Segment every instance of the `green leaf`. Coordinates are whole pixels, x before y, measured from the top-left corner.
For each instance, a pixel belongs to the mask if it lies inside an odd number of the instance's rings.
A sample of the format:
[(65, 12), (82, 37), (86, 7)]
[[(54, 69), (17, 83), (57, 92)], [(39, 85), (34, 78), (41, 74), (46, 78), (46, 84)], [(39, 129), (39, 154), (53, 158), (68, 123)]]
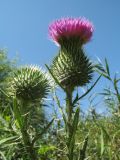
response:
[(101, 130), (100, 140), (101, 144), (101, 155), (102, 157), (105, 149), (104, 138), (104, 133), (102, 129)]
[[(77, 108), (75, 113), (72, 125), (71, 136), (70, 138), (69, 136), (68, 142), (68, 146), (69, 144), (71, 149), (74, 145), (74, 140), (77, 129), (78, 124), (79, 120), (79, 116), (80, 110), (81, 109)], [(73, 145), (73, 146), (72, 147), (72, 145)]]
[(63, 86), (62, 86), (54, 75), (49, 67), (45, 64), (45, 65), (47, 68), (49, 72), (55, 81), (56, 83), (57, 84), (64, 90)]
[(2, 154), (4, 153), (0, 151), (0, 155), (2, 156), (2, 160), (7, 160), (4, 154)]
[(39, 154), (45, 154), (49, 151), (55, 150), (57, 148), (55, 146), (51, 145), (42, 145), (38, 151)]
[(73, 107), (76, 107), (75, 103), (76, 104), (77, 101), (78, 103), (79, 96), (78, 91), (75, 98), (73, 101)]
[(37, 134), (32, 141), (32, 145), (40, 138), (41, 138), (42, 135), (49, 129), (52, 124), (54, 120), (54, 117), (47, 125), (43, 130), (42, 132)]
[(80, 156), (79, 160), (84, 160), (86, 156), (86, 152), (88, 143), (88, 134), (85, 139), (81, 150), (80, 151)]
[(9, 98), (9, 94), (8, 96), (7, 94), (4, 90), (0, 88), (0, 92), (4, 94), (7, 98)]
[(83, 95), (78, 98), (75, 98), (73, 102), (73, 106), (74, 105), (81, 99), (87, 95), (95, 86), (101, 77), (101, 74), (94, 83)]
[(73, 125), (72, 123), (72, 128), (74, 132), (73, 132), (75, 136), (75, 132), (76, 133), (79, 120), (79, 116), (80, 110), (81, 109), (77, 108), (74, 116)]
[(106, 58), (105, 57), (105, 62), (107, 74), (109, 75), (110, 78), (110, 72), (108, 63)]
[(66, 116), (64, 112), (62, 106), (61, 108), (60, 100), (59, 100), (57, 95), (55, 91), (55, 99), (58, 106), (61, 114), (63, 118), (65, 125), (65, 129), (67, 132), (67, 121)]
[(5, 138), (1, 140), (0, 141), (0, 145), (2, 145), (6, 143), (10, 143), (15, 140), (17, 139), (15, 138), (19, 138), (17, 136), (13, 136), (11, 137)]
[(120, 78), (118, 78), (117, 80), (116, 78), (116, 82), (117, 84), (120, 80)]
[(13, 108), (16, 120), (17, 120), (20, 127), (21, 129), (23, 125), (23, 119), (20, 112), (17, 102), (17, 99), (15, 98), (13, 98)]
[(95, 64), (95, 68), (96, 72), (97, 72), (104, 77), (111, 81), (112, 80), (110, 76), (110, 73), (108, 64), (106, 59), (105, 58), (105, 63), (106, 67), (105, 67), (100, 63), (96, 65)]
[(114, 88), (116, 92), (117, 97), (120, 104), (120, 95), (119, 90), (117, 84), (117, 80), (116, 75), (115, 73), (114, 80)]
[(101, 75), (111, 81), (111, 79), (108, 75), (104, 73), (100, 73)]

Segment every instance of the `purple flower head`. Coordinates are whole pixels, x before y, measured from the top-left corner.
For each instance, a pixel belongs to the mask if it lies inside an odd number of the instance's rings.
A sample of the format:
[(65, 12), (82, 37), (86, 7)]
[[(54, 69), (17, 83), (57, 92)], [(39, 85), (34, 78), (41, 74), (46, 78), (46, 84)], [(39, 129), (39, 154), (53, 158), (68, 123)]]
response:
[(93, 32), (94, 28), (93, 30), (93, 24), (91, 22), (84, 18), (62, 18), (60, 19), (59, 19), (55, 21), (49, 25), (49, 35), (52, 40), (59, 45), (61, 45), (61, 41), (68, 39), (66, 40), (68, 40), (72, 39), (77, 38), (80, 40), (81, 44), (85, 44), (86, 43), (91, 39)]

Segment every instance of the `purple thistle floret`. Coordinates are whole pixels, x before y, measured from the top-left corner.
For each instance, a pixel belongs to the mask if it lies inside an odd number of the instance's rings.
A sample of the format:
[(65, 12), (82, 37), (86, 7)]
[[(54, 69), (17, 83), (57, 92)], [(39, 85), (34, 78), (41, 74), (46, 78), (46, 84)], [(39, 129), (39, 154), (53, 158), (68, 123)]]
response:
[(81, 44), (83, 44), (87, 43), (91, 39), (93, 32), (94, 28), (93, 30), (93, 24), (91, 22), (84, 18), (62, 18), (60, 19), (59, 19), (55, 21), (49, 25), (49, 35), (52, 40), (59, 45), (61, 45), (61, 41), (65, 39), (71, 40), (70, 39), (78, 38), (81, 42)]

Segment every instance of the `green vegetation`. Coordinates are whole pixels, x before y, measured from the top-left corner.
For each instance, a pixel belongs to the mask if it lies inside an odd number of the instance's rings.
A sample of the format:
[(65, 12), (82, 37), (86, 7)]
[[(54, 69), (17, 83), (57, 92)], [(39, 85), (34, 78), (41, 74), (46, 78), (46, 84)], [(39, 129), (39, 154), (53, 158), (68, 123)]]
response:
[[(73, 97), (73, 93), (78, 85), (78, 81), (79, 80), (73, 78), (77, 75), (71, 73), (73, 70), (67, 74), (73, 75), (69, 82), (69, 78), (61, 81), (64, 76), (63, 68), (60, 68), (62, 62), (66, 68), (70, 67), (69, 72), (72, 66), (70, 65), (66, 66), (70, 62), (69, 57), (59, 54), (60, 57), (55, 58), (53, 65), (49, 67), (46, 64), (49, 73), (43, 72), (39, 67), (33, 66), (17, 67), (16, 62), (10, 61), (7, 57), (6, 51), (0, 50), (0, 57), (1, 61), (0, 66), (0, 106), (0, 159), (3, 160), (71, 160), (120, 160), (120, 101), (119, 84), (120, 78), (117, 78), (117, 75), (111, 75), (107, 60), (105, 58), (105, 67), (100, 62), (94, 65), (90, 64), (88, 65), (91, 71), (87, 71), (87, 73), (92, 73), (93, 71), (99, 74), (97, 79), (81, 97), (78, 91)], [(90, 95), (90, 91), (97, 85), (99, 85), (99, 80), (101, 77), (106, 79), (111, 84), (109, 88), (103, 88), (103, 92), (98, 94), (98, 97), (103, 97), (103, 104), (106, 109), (107, 107), (106, 115), (97, 113), (95, 108), (91, 109), (86, 115), (81, 109), (80, 106), (83, 96), (85, 100), (86, 95)], [(65, 94), (65, 104), (58, 95), (56, 86), (60, 86)], [(45, 112), (45, 105), (53, 106), (50, 108), (58, 108), (56, 113), (54, 109), (52, 114)], [(47, 95), (52, 95), (52, 100), (48, 105)], [(79, 82), (81, 86), (87, 81)], [(69, 84), (74, 81), (75, 86)], [(72, 64), (74, 67), (80, 64)], [(91, 99), (90, 106), (91, 106), (93, 102)], [(82, 57), (88, 62), (87, 58)], [(48, 119), (48, 113), (51, 120)], [(55, 75), (59, 73), (59, 77)], [(57, 73), (57, 66), (59, 71)], [(65, 69), (65, 76), (67, 72)]]

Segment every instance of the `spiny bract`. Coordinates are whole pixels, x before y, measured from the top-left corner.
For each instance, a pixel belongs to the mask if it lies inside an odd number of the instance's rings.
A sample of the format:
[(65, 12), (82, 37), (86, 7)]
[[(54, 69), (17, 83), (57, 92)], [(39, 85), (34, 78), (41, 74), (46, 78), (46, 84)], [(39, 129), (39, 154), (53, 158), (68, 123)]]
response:
[(53, 74), (61, 85), (62, 85), (64, 89), (69, 90), (74, 90), (75, 87), (79, 86), (83, 86), (90, 82), (90, 81), (92, 78), (93, 69), (92, 64), (88, 58), (85, 54), (83, 50), (84, 49), (80, 49), (75, 52), (75, 55), (74, 52), (68, 53), (67, 50), (63, 49), (65, 50), (60, 50), (59, 55), (56, 56), (51, 66), (51, 70)]

